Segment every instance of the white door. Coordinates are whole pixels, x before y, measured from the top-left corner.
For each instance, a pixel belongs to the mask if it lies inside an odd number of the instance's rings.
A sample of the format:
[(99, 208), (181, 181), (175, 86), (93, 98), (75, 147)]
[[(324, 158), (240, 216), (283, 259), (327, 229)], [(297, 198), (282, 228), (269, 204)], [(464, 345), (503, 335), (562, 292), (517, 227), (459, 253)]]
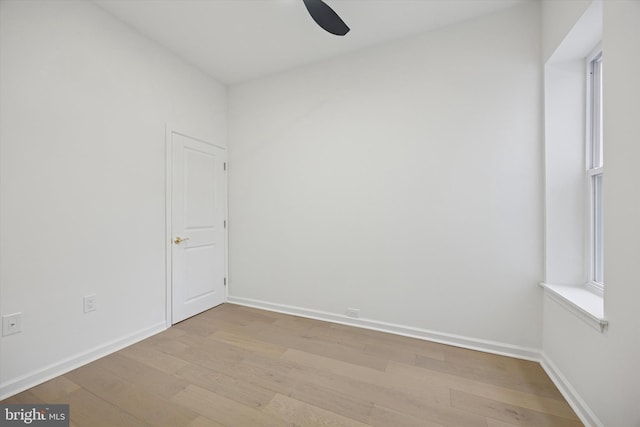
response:
[(171, 132), (171, 246), (171, 320), (174, 324), (224, 302), (226, 298), (225, 288), (226, 284), (225, 273), (226, 258), (225, 229), (226, 201), (225, 150), (175, 132)]

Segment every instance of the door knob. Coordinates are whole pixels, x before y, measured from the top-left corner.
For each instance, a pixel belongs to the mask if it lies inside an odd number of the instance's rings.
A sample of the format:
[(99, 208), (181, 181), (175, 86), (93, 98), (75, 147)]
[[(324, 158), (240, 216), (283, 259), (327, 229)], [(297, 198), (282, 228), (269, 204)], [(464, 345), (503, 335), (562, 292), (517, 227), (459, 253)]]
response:
[(178, 236), (174, 239), (174, 243), (176, 244), (180, 244), (181, 242), (189, 240), (188, 236), (187, 238), (182, 238)]

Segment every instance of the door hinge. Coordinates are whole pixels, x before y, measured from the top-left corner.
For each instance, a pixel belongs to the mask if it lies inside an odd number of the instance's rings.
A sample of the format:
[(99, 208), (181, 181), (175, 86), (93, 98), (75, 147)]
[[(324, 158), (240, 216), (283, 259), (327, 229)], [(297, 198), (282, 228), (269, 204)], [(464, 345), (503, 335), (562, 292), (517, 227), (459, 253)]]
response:
[(225, 219), (223, 223), (224, 223), (224, 227), (226, 230), (227, 226), (227, 222)]
[(227, 286), (227, 279), (225, 276), (224, 281), (224, 286)]
[(225, 161), (223, 164), (223, 170), (226, 171), (227, 169), (227, 164)]

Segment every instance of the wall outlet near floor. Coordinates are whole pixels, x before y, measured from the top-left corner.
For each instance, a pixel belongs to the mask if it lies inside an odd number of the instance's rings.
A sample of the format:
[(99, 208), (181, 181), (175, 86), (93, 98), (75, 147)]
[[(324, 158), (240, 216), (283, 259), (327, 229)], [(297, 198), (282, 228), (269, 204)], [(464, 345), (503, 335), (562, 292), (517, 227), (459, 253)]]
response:
[(360, 316), (360, 309), (352, 308), (347, 308), (346, 313), (347, 316), (353, 318), (359, 318)]
[(86, 313), (94, 311), (97, 309), (97, 296), (94, 294), (90, 295), (88, 295), (84, 296), (83, 300), (84, 304), (84, 313)]
[(6, 336), (14, 334), (21, 332), (22, 319), (21, 317), (22, 313), (16, 313), (8, 315), (2, 315), (2, 335)]

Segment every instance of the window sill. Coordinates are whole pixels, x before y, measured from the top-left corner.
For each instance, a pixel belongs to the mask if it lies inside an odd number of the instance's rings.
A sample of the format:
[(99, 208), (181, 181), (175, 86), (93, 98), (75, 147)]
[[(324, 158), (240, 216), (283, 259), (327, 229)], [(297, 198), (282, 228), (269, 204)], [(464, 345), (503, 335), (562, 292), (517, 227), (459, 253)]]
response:
[(590, 291), (585, 287), (577, 286), (555, 285), (542, 282), (540, 284), (546, 291), (550, 298), (557, 302), (598, 331), (603, 332), (608, 327), (608, 322), (604, 316), (604, 308), (603, 297), (595, 293)]

